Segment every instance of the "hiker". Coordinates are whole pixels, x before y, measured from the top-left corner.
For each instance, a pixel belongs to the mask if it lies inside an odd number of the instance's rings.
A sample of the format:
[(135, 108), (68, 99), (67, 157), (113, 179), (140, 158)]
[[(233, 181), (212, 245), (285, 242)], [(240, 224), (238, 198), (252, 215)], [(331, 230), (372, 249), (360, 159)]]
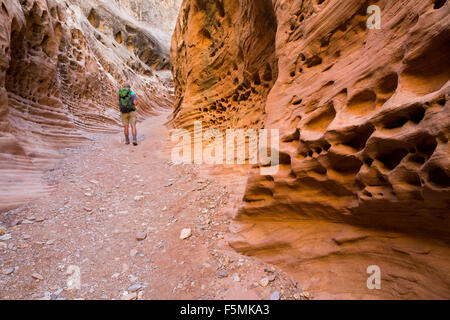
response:
[(133, 139), (133, 145), (136, 146), (138, 145), (137, 141), (136, 118), (137, 95), (130, 89), (130, 83), (126, 83), (119, 91), (119, 104), (122, 120), (124, 126), (125, 142), (127, 145), (130, 144), (129, 133), (129, 125), (131, 124)]

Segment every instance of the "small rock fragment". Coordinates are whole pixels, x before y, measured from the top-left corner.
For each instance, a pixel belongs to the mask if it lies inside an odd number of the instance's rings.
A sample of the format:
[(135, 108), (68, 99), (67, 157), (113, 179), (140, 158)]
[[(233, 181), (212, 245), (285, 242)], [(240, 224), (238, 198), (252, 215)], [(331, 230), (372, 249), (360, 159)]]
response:
[(260, 286), (265, 287), (269, 284), (269, 279), (265, 277), (263, 278), (259, 281)]
[(277, 291), (276, 291), (272, 293), (270, 297), (270, 300), (279, 300), (280, 298), (280, 293)]
[(185, 239), (189, 238), (192, 234), (192, 232), (190, 228), (185, 228), (187, 229), (183, 229), (180, 234), (180, 239)]
[(61, 288), (57, 290), (51, 295), (51, 300), (57, 300), (59, 296), (63, 291), (63, 289)]
[(2, 273), (5, 275), (9, 275), (13, 273), (15, 270), (15, 268), (8, 268), (4, 269)]
[(129, 292), (135, 292), (141, 289), (142, 287), (142, 285), (140, 284), (135, 284), (131, 286), (128, 289)]
[(276, 275), (272, 274), (272, 275), (267, 276), (267, 278), (269, 281), (270, 282), (274, 281), (276, 279)]
[(217, 276), (220, 278), (224, 278), (228, 276), (228, 271), (224, 270), (220, 270), (217, 272)]
[(5, 234), (1, 236), (0, 237), (0, 241), (6, 241), (11, 239), (12, 238), (11, 234)]
[(136, 236), (136, 238), (138, 241), (142, 241), (146, 239), (147, 237), (147, 233), (143, 232), (139, 232)]
[(44, 277), (38, 273), (34, 273), (30, 276), (33, 276), (31, 277), (37, 280), (44, 280)]
[(134, 199), (136, 201), (142, 201), (146, 198), (143, 196), (135, 196)]
[(15, 219), (10, 223), (10, 227), (13, 227), (21, 224), (22, 222), (22, 220), (20, 219)]

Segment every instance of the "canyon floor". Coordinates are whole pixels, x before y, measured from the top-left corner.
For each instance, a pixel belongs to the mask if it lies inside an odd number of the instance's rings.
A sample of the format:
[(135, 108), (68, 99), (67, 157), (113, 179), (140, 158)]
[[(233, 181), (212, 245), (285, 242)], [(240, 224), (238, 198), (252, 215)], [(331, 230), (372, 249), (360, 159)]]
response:
[[(208, 170), (192, 165), (173, 165), (170, 160), (169, 131), (164, 125), (169, 114), (165, 112), (139, 123), (140, 146), (124, 145), (122, 134), (92, 135), (91, 140), (78, 148), (64, 149), (64, 158), (42, 176), (53, 189), (48, 195), (0, 216), (0, 224), (4, 226), (0, 250), (0, 299), (263, 299), (304, 299), (312, 297), (297, 287), (297, 283), (282, 271), (257, 259), (241, 255), (230, 248), (226, 240), (230, 231), (231, 215), (245, 186), (245, 175), (215, 175)], [(180, 231), (190, 227), (192, 235), (186, 239), (180, 239)], [(81, 287), (71, 286), (69, 282), (76, 277), (78, 269)]]

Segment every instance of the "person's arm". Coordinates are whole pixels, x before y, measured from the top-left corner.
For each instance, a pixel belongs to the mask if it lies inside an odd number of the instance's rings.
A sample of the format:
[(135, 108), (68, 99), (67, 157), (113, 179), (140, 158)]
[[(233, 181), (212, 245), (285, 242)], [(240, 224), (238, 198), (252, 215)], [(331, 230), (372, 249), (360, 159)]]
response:
[(138, 101), (137, 97), (135, 93), (134, 92), (132, 96), (133, 98), (133, 103), (136, 107), (138, 102)]

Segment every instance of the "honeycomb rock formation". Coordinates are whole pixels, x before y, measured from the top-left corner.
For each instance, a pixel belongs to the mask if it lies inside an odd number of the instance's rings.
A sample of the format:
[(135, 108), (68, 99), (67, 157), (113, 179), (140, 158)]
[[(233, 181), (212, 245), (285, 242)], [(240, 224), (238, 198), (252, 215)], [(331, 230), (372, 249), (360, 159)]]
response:
[(110, 1), (86, 1), (2, 0), (0, 4), (0, 204), (0, 210), (11, 208), (45, 191), (40, 178), (40, 172), (59, 157), (58, 149), (69, 147), (86, 139), (89, 132), (111, 132), (119, 129), (120, 121), (117, 103), (117, 91), (124, 81), (130, 82), (140, 99), (139, 114), (144, 115), (171, 106), (172, 100), (170, 84), (167, 80), (169, 52), (169, 42), (165, 43), (160, 39), (171, 38), (165, 30), (170, 28), (169, 22), (157, 29), (139, 21), (125, 9)]
[(191, 126), (194, 118), (219, 128), (223, 124), (230, 127), (262, 127), (264, 123), (263, 115), (266, 97), (277, 77), (277, 60), (275, 56), (275, 37), (277, 25), (272, 5), (266, 1), (257, 2), (253, 1), (184, 1), (172, 40), (173, 77), (175, 82), (176, 98), (173, 123), (178, 127)]
[[(444, 0), (411, 1), (265, 0), (256, 2), (245, 0), (184, 0), (172, 41), (171, 55), (175, 85), (176, 102), (173, 118), (175, 126), (190, 128), (193, 120), (202, 120), (208, 125), (224, 128), (266, 127), (280, 129), (280, 170), (275, 176), (261, 176), (258, 168), (251, 169), (242, 206), (237, 214), (236, 237), (231, 243), (236, 249), (281, 265), (291, 272), (303, 287), (312, 291), (316, 297), (450, 298), (448, 243), (450, 239), (450, 162), (448, 142), (450, 131), (449, 95), (450, 91), (450, 4)], [(382, 272), (382, 290), (368, 290), (366, 268), (371, 264), (379, 265)], [(381, 10), (381, 29), (367, 29), (368, 5), (378, 5)]]

